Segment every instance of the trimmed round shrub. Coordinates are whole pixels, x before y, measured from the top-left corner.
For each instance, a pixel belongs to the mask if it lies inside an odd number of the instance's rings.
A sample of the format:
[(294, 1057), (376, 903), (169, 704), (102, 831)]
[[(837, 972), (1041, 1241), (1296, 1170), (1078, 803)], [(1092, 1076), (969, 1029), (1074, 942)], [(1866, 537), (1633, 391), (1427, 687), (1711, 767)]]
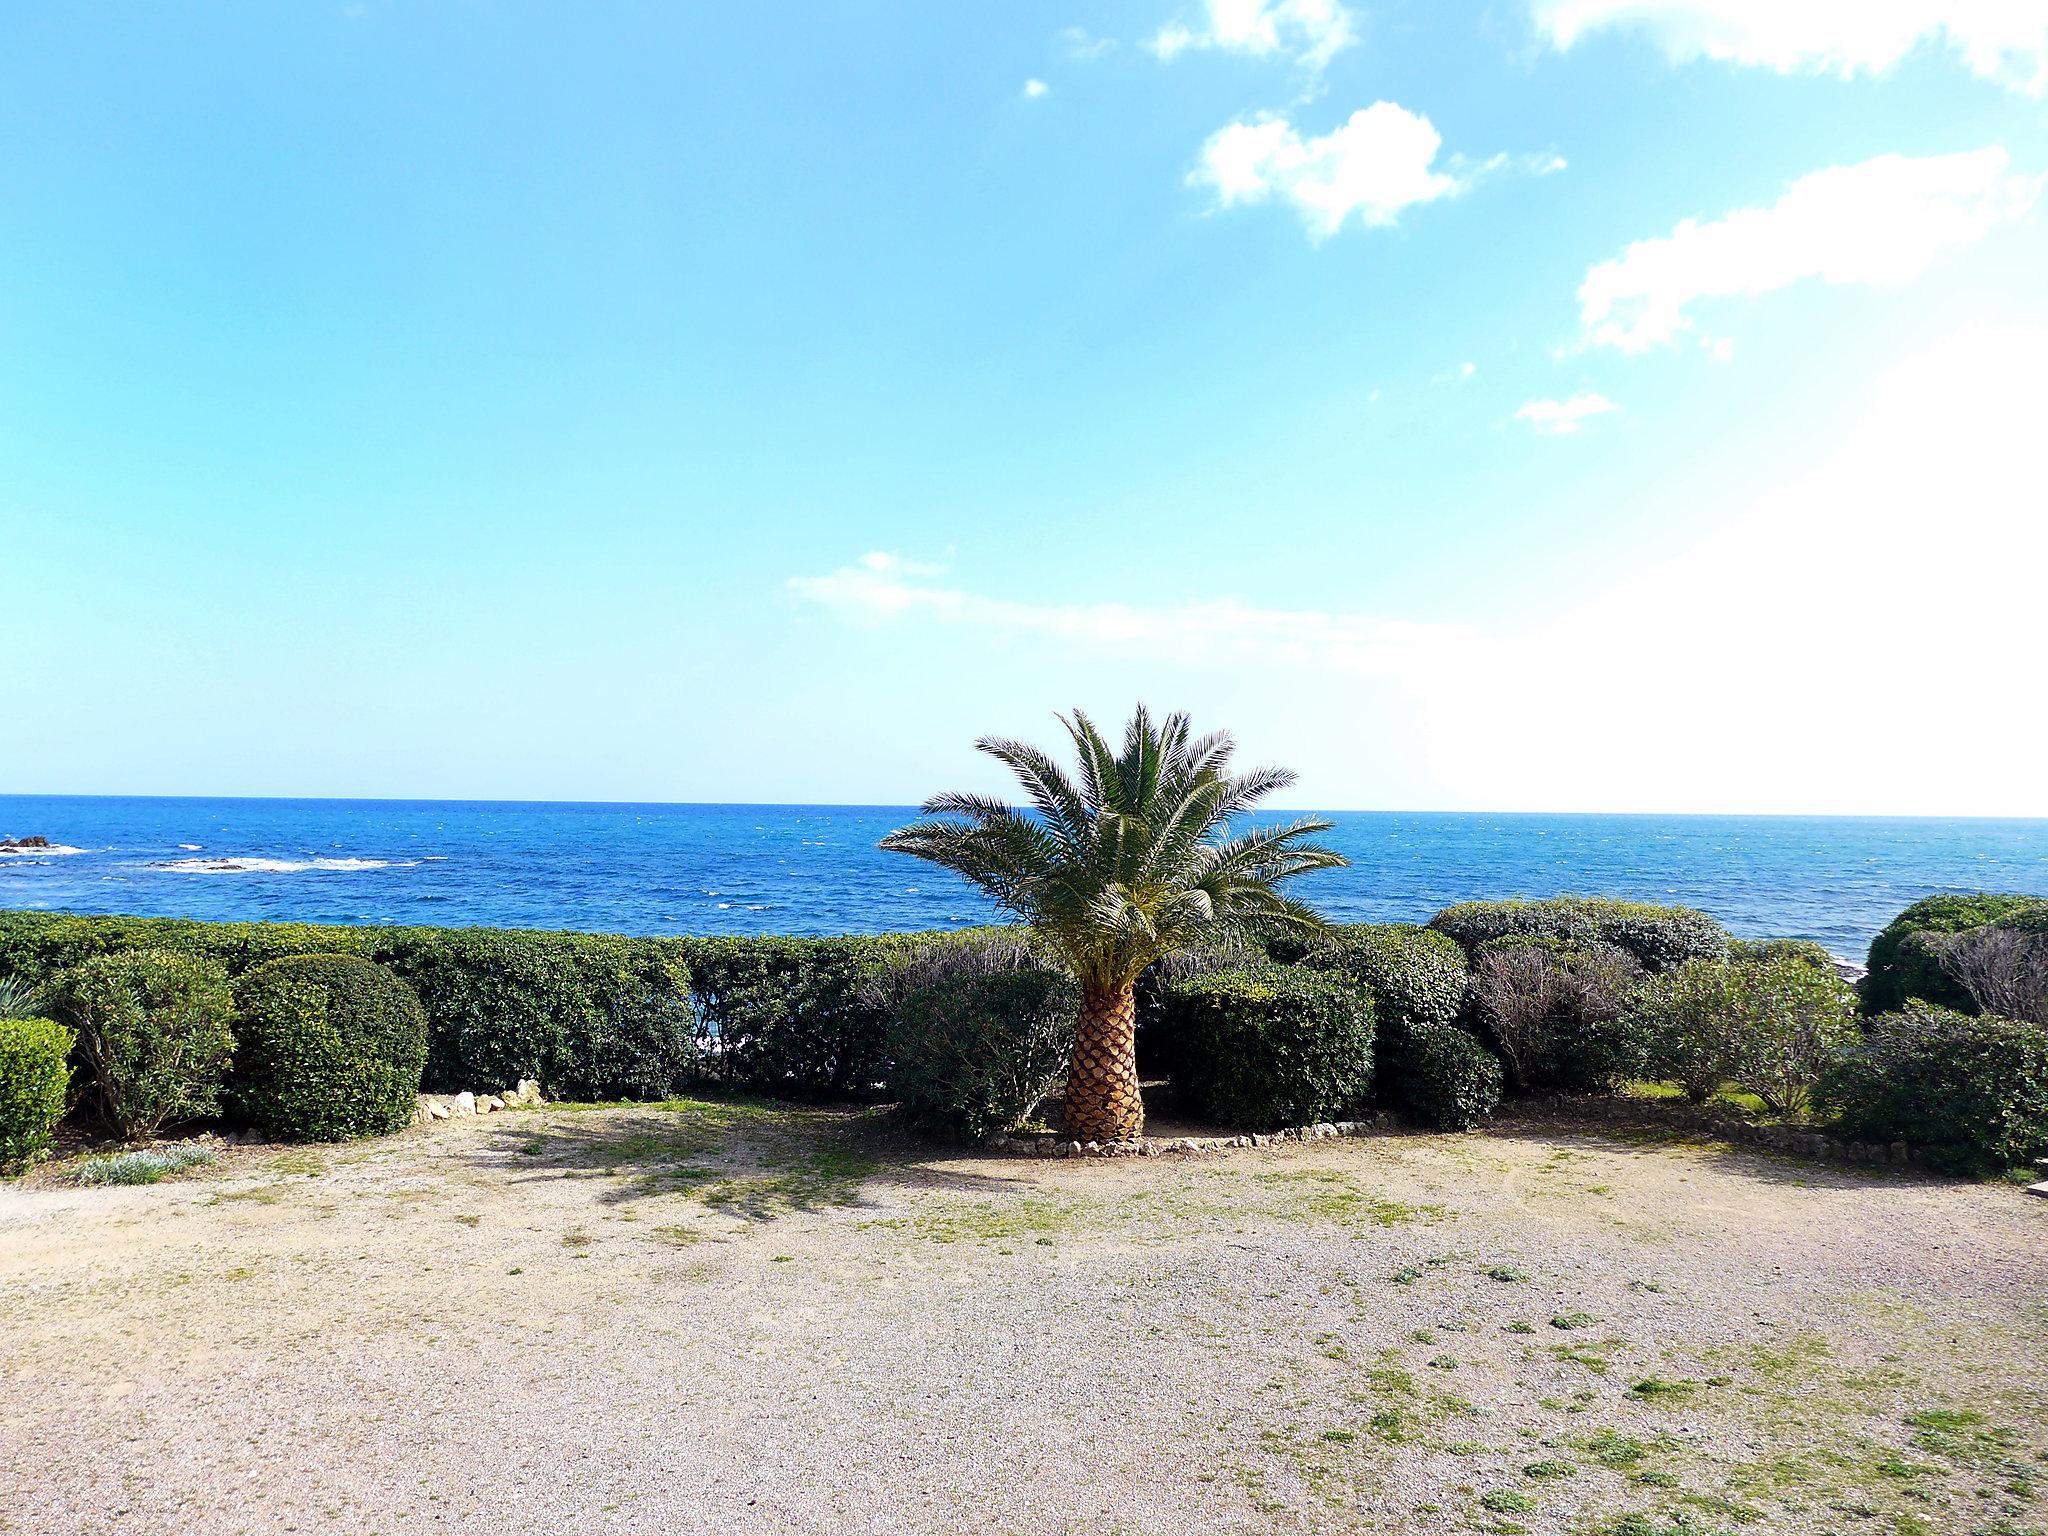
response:
[(1455, 1021), (1463, 1004), (1469, 979), (1465, 954), (1449, 936), (1414, 924), (1350, 925), (1333, 929), (1327, 938), (1309, 948), (1299, 962), (1308, 968), (1335, 974), (1350, 981), (1373, 1000), (1378, 1032), (1377, 1041), (1383, 1049), (1397, 1036)]
[(94, 957), (58, 975), (47, 990), (47, 1007), (76, 1032), (82, 1104), (111, 1131), (130, 1140), (151, 1138), (165, 1125), (218, 1114), (234, 1046), (231, 1022), (235, 1004), (226, 971), (215, 961), (164, 950), (143, 950)]
[(1865, 1140), (1903, 1140), (1920, 1148), (1931, 1164), (1954, 1172), (1981, 1173), (2019, 1166), (2048, 1152), (2048, 1028), (1992, 1016), (1967, 1015), (1920, 1001), (1870, 1022), (1863, 1045), (1843, 1052), (1823, 1074), (1815, 1095), (1818, 1106), (1837, 1117), (1845, 1134)]
[(0, 1172), (36, 1162), (50, 1147), (53, 1129), (65, 1112), (69, 1078), (68, 1061), (76, 1039), (70, 1030), (49, 1018), (0, 1016)]
[(1268, 967), (1204, 974), (1169, 985), (1163, 1004), (1177, 1044), (1176, 1082), (1198, 1115), (1238, 1130), (1264, 1131), (1340, 1118), (1365, 1104), (1372, 1086), (1374, 1017), (1371, 999), (1346, 981), (1294, 967)]
[(1472, 986), (1477, 1013), (1504, 1062), (1509, 1083), (1517, 1092), (1597, 1093), (1611, 1091), (1640, 1074), (1648, 1050), (1645, 1036), (1630, 1015), (1630, 1006), (1644, 972), (1627, 950), (1597, 941), (1582, 946), (1554, 938), (1501, 938), (1482, 943), (1472, 962)]
[(1910, 1000), (1919, 999), (1967, 1014), (1978, 1011), (1968, 992), (1944, 964), (1942, 939), (1971, 929), (2035, 914), (2048, 914), (2048, 899), (2017, 894), (1972, 893), (1933, 896), (1909, 905), (1873, 939), (1867, 956), (1868, 973), (1862, 985), (1863, 1010), (1872, 1016), (1897, 1011)]
[(348, 955), (308, 955), (274, 960), (249, 971), (237, 986), (238, 1043), (235, 1099), (243, 1114), (272, 1133), (299, 1140), (332, 1141), (389, 1133), (405, 1126), (413, 1117), (426, 1056), (426, 1017), (416, 994), (390, 970)]
[(1497, 1111), (1503, 1093), (1504, 1075), (1499, 1059), (1473, 1036), (1456, 1026), (1440, 1025), (1411, 1031), (1398, 1054), (1399, 1094), (1396, 1103), (1405, 1118), (1421, 1128), (1445, 1131), (1470, 1130)]
[(958, 1139), (979, 1140), (1017, 1127), (1064, 1080), (1072, 1048), (1080, 995), (1072, 979), (1048, 969), (1032, 967), (950, 977), (912, 992), (899, 1003), (888, 1027), (889, 1085), (907, 1121), (921, 1129)]
[(1559, 897), (1541, 901), (1479, 901), (1456, 904), (1437, 913), (1428, 926), (1454, 939), (1471, 956), (1488, 941), (1508, 938), (1553, 940), (1580, 947), (1601, 943), (1623, 949), (1646, 971), (1659, 972), (1693, 958), (1723, 959), (1731, 938), (1716, 920), (1696, 909), (1606, 898)]

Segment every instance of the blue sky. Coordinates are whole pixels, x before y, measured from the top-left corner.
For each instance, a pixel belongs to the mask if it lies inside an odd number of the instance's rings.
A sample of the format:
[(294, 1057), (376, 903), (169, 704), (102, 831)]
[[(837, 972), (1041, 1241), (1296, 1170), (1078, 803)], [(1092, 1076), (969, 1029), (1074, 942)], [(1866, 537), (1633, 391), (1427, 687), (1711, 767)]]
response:
[(14, 10), (0, 54), (0, 791), (903, 802), (942, 787), (995, 787), (968, 747), (984, 731), (1047, 736), (1055, 708), (1184, 707), (1303, 772), (1297, 803), (1348, 807), (2048, 814), (2048, 724), (2035, 706), (2048, 515), (2039, 437), (2048, 413), (2048, 6), (1985, 0), (1961, 23), (1932, 0), (1498, 0), (1486, 5), (1257, 0), (759, 7), (366, 3), (328, 6), (91, 5)]

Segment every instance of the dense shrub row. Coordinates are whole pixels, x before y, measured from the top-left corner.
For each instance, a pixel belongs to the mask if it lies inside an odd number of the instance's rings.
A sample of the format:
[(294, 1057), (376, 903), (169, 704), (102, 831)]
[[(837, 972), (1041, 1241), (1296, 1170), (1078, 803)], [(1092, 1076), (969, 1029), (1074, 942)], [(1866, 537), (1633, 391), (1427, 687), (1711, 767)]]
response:
[[(521, 931), (240, 924), (0, 913), (0, 991), (32, 985), (57, 1022), (0, 1020), (0, 1160), (33, 1157), (64, 1094), (68, 1059), (86, 1107), (126, 1136), (232, 1109), (288, 1135), (315, 1137), (389, 1129), (409, 1116), (416, 1086), (483, 1088), (535, 1076), (561, 1097), (654, 1099), (702, 1081), (801, 1098), (860, 1096), (887, 1086), (915, 1125), (976, 1139), (1023, 1122), (1063, 1079), (1076, 1003), (1074, 986), (1021, 929), (881, 937), (650, 939)], [(1822, 1108), (1858, 1137), (1914, 1140), (1954, 1167), (1989, 1167), (2048, 1147), (2048, 900), (1975, 895), (1916, 902), (1874, 943), (1864, 1008), (1906, 997), (1864, 1029), (1826, 951), (1802, 940), (1735, 941), (1698, 911), (1608, 900), (1462, 903), (1426, 925), (1342, 925), (1308, 941), (1174, 955), (1139, 984), (1139, 1025), (1151, 1068), (1169, 1070), (1195, 1112), (1249, 1130), (1345, 1117), (1372, 1101), (1430, 1128), (1465, 1129), (1494, 1111), (1503, 1092), (1607, 1092), (1639, 1076), (1677, 1084), (1697, 1100), (1740, 1086), (1779, 1114)]]
[(151, 950), (212, 960), (233, 979), (271, 960), (306, 954), (346, 954), (391, 968), (416, 991), (428, 1020), (427, 1087), (435, 1091), (499, 1087), (531, 1076), (560, 1097), (658, 1099), (705, 1081), (765, 1092), (816, 1097), (853, 1093), (875, 1088), (883, 1067), (888, 1010), (875, 1002), (872, 984), (894, 954), (951, 937), (911, 935), (833, 938), (638, 938), (536, 931), (193, 921), (0, 912), (0, 973), (39, 987), (93, 956)]

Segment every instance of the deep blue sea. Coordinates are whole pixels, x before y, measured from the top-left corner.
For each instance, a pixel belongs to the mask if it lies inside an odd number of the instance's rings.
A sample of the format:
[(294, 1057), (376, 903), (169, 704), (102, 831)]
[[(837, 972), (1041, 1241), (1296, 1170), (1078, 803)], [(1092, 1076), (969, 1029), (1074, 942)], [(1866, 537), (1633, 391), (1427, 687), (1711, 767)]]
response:
[[(877, 849), (876, 840), (914, 815), (905, 807), (580, 804), (0, 796), (0, 837), (41, 834), (70, 852), (0, 855), (0, 908), (325, 922), (519, 926), (651, 934), (870, 932), (969, 925), (997, 915), (953, 875)], [(1331, 840), (1353, 867), (1306, 877), (1295, 889), (1335, 920), (1421, 920), (1453, 900), (1572, 893), (1683, 902), (1708, 910), (1741, 936), (1806, 936), (1859, 959), (1873, 934), (1906, 903), (1933, 892), (1986, 889), (2048, 894), (2048, 821), (1338, 812)]]

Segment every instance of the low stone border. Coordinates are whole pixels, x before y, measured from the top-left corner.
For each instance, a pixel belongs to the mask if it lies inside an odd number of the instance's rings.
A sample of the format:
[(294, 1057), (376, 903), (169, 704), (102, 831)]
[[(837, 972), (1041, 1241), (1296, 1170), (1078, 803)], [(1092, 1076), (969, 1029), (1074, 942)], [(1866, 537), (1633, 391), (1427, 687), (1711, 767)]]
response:
[(1027, 1136), (999, 1135), (984, 1142), (984, 1149), (995, 1154), (1047, 1158), (1103, 1158), (1206, 1154), (1239, 1148), (1271, 1146), (1369, 1134), (1384, 1130), (1393, 1122), (1383, 1114), (1370, 1119), (1326, 1122), (1267, 1133), (1200, 1137), (1145, 1137), (1107, 1142), (1079, 1142), (1051, 1134)]
[(1786, 1126), (1757, 1125), (1738, 1121), (1710, 1121), (1707, 1128), (1731, 1141), (1809, 1157), (1815, 1160), (1875, 1166), (1923, 1167), (1922, 1154), (1906, 1142), (1878, 1143), (1854, 1141)]
[(539, 1106), (545, 1103), (536, 1081), (525, 1079), (500, 1094), (479, 1095), (467, 1090), (449, 1095), (419, 1094), (414, 1117), (415, 1125), (453, 1118), (479, 1115), (517, 1107)]

